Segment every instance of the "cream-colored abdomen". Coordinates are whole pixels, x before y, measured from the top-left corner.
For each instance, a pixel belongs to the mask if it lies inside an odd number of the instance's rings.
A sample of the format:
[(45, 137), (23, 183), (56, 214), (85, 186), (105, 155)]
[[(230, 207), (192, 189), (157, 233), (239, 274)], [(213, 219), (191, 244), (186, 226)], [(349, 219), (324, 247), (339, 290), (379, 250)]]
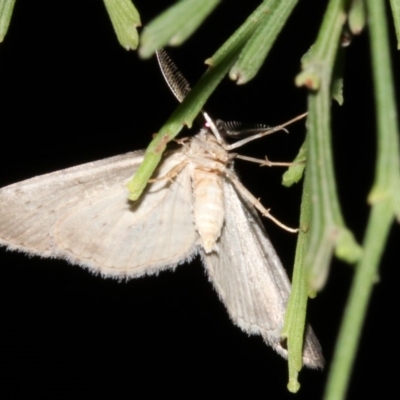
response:
[(224, 202), (222, 182), (223, 177), (216, 173), (194, 168), (192, 176), (192, 180), (194, 199), (194, 218), (195, 226), (200, 236), (205, 252), (208, 253), (216, 249), (215, 244), (220, 235), (224, 221)]

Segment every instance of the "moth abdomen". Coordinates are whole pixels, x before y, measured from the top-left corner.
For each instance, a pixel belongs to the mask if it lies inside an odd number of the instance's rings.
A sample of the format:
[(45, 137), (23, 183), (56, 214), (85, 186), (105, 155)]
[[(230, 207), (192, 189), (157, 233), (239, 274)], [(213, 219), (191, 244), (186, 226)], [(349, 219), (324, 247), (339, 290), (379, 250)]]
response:
[(222, 183), (223, 178), (221, 175), (195, 168), (192, 174), (192, 181), (194, 196), (194, 218), (195, 226), (200, 236), (203, 247), (206, 253), (209, 253), (215, 249), (215, 244), (220, 236), (225, 216), (224, 205), (224, 199)]

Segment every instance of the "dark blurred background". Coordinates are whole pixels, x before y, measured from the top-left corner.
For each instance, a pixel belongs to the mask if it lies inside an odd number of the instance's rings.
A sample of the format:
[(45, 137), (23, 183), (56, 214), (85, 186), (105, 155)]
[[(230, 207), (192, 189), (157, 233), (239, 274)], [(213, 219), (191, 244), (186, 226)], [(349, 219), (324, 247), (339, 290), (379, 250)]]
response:
[[(233, 325), (208, 280), (199, 260), (178, 267), (176, 271), (125, 282), (102, 279), (63, 261), (34, 258), (0, 249), (1, 282), (0, 374), (2, 398), (135, 398), (225, 399), (252, 397), (278, 399), (295, 398), (286, 390), (287, 364), (257, 337), (249, 337)], [(17, 1), (9, 32), (0, 47), (1, 129), (0, 185), (4, 186), (37, 175), (145, 147), (177, 105), (162, 77), (155, 59), (140, 60), (136, 52), (127, 52), (118, 44), (103, 2)], [(300, 59), (315, 39), (325, 7), (310, 1), (301, 1), (256, 78), (246, 85), (237, 86), (226, 78), (209, 100), (206, 109), (216, 118), (277, 125), (306, 110), (306, 91), (295, 87), (293, 83), (300, 66)], [(361, 242), (368, 215), (366, 197), (373, 181), (376, 144), (368, 35), (366, 31), (346, 48), (344, 106), (333, 105), (333, 140), (338, 189), (346, 222)], [(399, 237), (399, 226), (394, 226), (381, 264), (379, 281), (373, 293), (348, 394), (349, 400), (377, 392), (389, 396), (396, 388), (398, 346), (392, 325), (398, 269), (395, 247)], [(296, 399), (321, 399), (344, 306), (353, 274), (352, 267), (334, 259), (327, 287), (310, 305), (309, 318), (322, 344), (327, 362), (325, 372), (305, 370), (300, 375), (301, 389)], [(179, 48), (169, 49), (170, 55), (186, 77), (194, 84), (205, 70), (203, 61), (219, 47), (260, 2), (254, 0), (240, 3), (223, 2), (192, 38)], [(237, 170), (245, 185), (281, 220), (291, 226), (297, 226), (301, 189), (300, 185), (290, 189), (281, 187), (281, 168), (269, 169), (237, 162)], [(304, 122), (290, 127), (290, 134), (278, 133), (243, 149), (243, 154), (279, 161), (292, 161), (304, 138)], [(293, 261), (296, 238), (266, 220), (266, 227), (279, 255), (290, 274)], [(137, 1), (144, 25), (173, 1)], [(390, 26), (395, 72), (400, 70), (393, 30)], [(195, 130), (183, 131), (182, 135), (194, 134)]]

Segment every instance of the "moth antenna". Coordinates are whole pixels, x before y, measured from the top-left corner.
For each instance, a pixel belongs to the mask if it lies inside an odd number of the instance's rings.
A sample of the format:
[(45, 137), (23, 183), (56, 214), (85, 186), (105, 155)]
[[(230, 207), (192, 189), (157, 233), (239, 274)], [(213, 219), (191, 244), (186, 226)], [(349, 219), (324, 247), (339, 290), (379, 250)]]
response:
[[(186, 79), (164, 49), (160, 49), (156, 51), (156, 53), (158, 62), (162, 73), (170, 89), (173, 93), (179, 102), (182, 102), (191, 89), (189, 82)], [(202, 109), (201, 112), (206, 121), (206, 127), (210, 129), (216, 137), (221, 144), (223, 141), (222, 137), (218, 129), (210, 117)]]
[(168, 86), (179, 102), (182, 102), (190, 90), (191, 88), (189, 83), (172, 60), (164, 49), (160, 49), (156, 51), (157, 59), (162, 73)]
[(269, 127), (264, 124), (248, 124), (236, 121), (227, 121), (217, 120), (216, 123), (220, 131), (224, 136), (233, 138), (238, 137), (244, 137), (252, 135), (266, 131)]

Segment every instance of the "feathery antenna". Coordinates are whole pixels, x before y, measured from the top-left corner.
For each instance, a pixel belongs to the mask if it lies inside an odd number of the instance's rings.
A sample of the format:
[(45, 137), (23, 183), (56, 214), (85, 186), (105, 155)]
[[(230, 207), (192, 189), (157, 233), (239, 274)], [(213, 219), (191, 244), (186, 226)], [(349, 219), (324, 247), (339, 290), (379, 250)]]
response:
[(170, 89), (175, 96), (179, 102), (182, 102), (190, 90), (191, 88), (189, 83), (183, 75), (175, 64), (168, 55), (164, 49), (160, 49), (156, 51), (156, 54), (161, 71)]

